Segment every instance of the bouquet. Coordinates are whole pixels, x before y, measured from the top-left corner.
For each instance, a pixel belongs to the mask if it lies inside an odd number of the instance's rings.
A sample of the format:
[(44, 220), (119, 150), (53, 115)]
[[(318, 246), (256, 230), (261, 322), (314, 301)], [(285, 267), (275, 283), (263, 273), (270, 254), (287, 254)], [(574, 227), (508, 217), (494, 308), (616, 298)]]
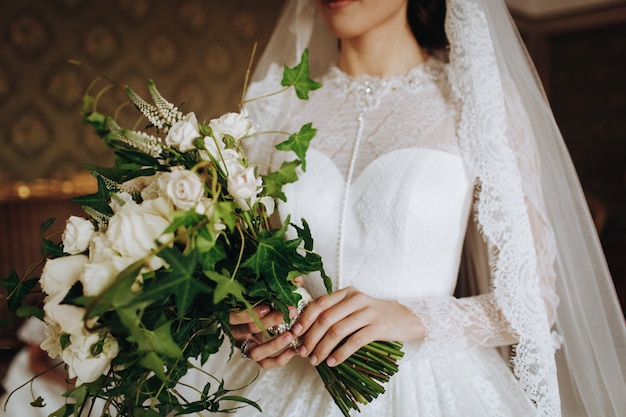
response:
[[(321, 258), (313, 250), (313, 238), (305, 220), (297, 227), (287, 218), (277, 229), (269, 221), (278, 199), (286, 199), (281, 187), (297, 180), (297, 168), (306, 169), (305, 153), (316, 132), (309, 122), (277, 146), (277, 150), (295, 153), (296, 158), (263, 176), (246, 157), (241, 144), (259, 134), (245, 109), (200, 124), (193, 112), (184, 114), (160, 94), (153, 82), (148, 83), (153, 105), (127, 87), (127, 96), (148, 122), (143, 130), (127, 129), (97, 110), (101, 94), (84, 96), (84, 118), (116, 153), (114, 167), (88, 166), (98, 182), (97, 193), (73, 199), (83, 206), (86, 218), (72, 216), (67, 221), (61, 244), (44, 239), (45, 266), (40, 278), (22, 280), (13, 272), (1, 283), (8, 289), (8, 307), (22, 316), (36, 316), (45, 322), (46, 339), (41, 346), (53, 358), (61, 358), (75, 382), (65, 395), (70, 399), (53, 416), (82, 416), (96, 409), (95, 415), (144, 416), (179, 415), (203, 411), (230, 412), (245, 404), (261, 409), (254, 401), (235, 395), (218, 376), (208, 375), (204, 387), (186, 387), (197, 391), (198, 401), (187, 401), (177, 388), (182, 377), (195, 366), (190, 359), (199, 359), (202, 364), (229, 338), (234, 346), (227, 315), (234, 309), (247, 309), (252, 315), (254, 306), (264, 302), (281, 311), (289, 324), (288, 306), (298, 306), (302, 295), (294, 279), (318, 270), (329, 293), (332, 283), (324, 271)], [(381, 384), (397, 371), (396, 361), (402, 356), (401, 344), (376, 342), (366, 346), (335, 369), (322, 364), (316, 367), (332, 396), (345, 415), (359, 403), (367, 403), (385, 390)], [(308, 92), (322, 86), (309, 78), (307, 51), (298, 65), (284, 69), (283, 90), (293, 87), (300, 99), (308, 99)], [(45, 295), (43, 307), (23, 305), (24, 298), (38, 281)], [(297, 231), (297, 239), (287, 239), (285, 233), (291, 226)], [(220, 403), (227, 400), (240, 404), (226, 409)], [(33, 406), (42, 405), (43, 399), (34, 397)], [(53, 219), (41, 226), (44, 232)]]

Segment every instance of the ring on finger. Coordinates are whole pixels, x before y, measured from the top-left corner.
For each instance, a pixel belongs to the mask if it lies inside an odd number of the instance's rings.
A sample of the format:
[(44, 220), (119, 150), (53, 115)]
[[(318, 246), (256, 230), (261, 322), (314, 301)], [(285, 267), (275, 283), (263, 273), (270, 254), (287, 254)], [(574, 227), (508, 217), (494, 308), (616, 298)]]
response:
[(243, 341), (240, 347), (241, 353), (242, 358), (247, 359), (249, 359), (249, 356), (247, 354), (247, 350), (250, 343), (254, 341), (250, 339), (247, 339)]
[(291, 326), (284, 322), (277, 325), (267, 328), (268, 333), (272, 336), (276, 336), (284, 333), (290, 330)]

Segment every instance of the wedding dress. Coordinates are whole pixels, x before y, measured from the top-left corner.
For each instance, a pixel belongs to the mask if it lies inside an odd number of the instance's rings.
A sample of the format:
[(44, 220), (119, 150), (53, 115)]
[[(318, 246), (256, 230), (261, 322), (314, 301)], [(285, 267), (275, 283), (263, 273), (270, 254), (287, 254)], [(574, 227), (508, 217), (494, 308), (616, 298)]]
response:
[[(321, 255), (328, 274), (334, 278), (334, 288), (353, 286), (377, 298), (397, 300), (423, 314), (428, 311), (424, 304), (433, 304), (432, 316), (422, 318), (433, 335), (422, 344), (407, 344), (399, 371), (386, 387), (387, 392), (362, 409), (361, 416), (531, 416), (535, 411), (516, 382), (510, 367), (493, 346), (511, 343), (502, 335), (507, 330), (498, 318), (492, 298), (489, 294), (460, 300), (453, 297), (474, 190), (475, 177), (461, 158), (456, 128), (459, 108), (452, 98), (444, 64), (433, 58), (402, 76), (383, 77), (350, 77), (333, 66), (321, 81), (325, 87), (310, 94), (310, 100), (293, 104), (280, 130), (295, 131), (307, 121), (319, 129), (307, 153), (306, 170), (295, 184), (285, 187), (287, 202), (280, 207), (281, 216), (289, 215), (296, 224), (302, 217), (311, 225), (316, 251)], [(285, 417), (316, 416), (341, 416), (312, 365), (306, 359), (296, 358), (283, 368), (263, 372), (241, 395), (259, 402), (264, 415)], [(257, 367), (235, 355), (226, 366), (221, 366), (225, 351), (210, 359), (208, 368), (214, 375), (224, 378), (229, 387), (244, 385), (254, 379)], [(325, 293), (320, 277), (308, 276), (303, 284), (315, 297)], [(249, 407), (238, 411), (237, 416), (258, 415)], [(277, 152), (269, 163), (278, 167), (282, 160)], [(418, 112), (419, 118), (407, 116)]]
[[(396, 299), (420, 317), (428, 331), (422, 343), (405, 345), (406, 353), (385, 394), (363, 408), (362, 416), (573, 416), (617, 417), (626, 409), (626, 327), (576, 174), (539, 82), (502, 0), (447, 0), (445, 31), (451, 47), (441, 53), (446, 64), (433, 59), (401, 77), (352, 78), (330, 65), (337, 58), (337, 44), (310, 0), (287, 1), (271, 39), (258, 65), (247, 97), (257, 97), (277, 90), (282, 65), (295, 66), (304, 48), (310, 48), (312, 78), (321, 79), (324, 87), (310, 94), (310, 101), (300, 102), (286, 94), (246, 105), (260, 129), (296, 131), (302, 123), (311, 122), (319, 131), (307, 156), (307, 168), (296, 185), (285, 187), (288, 200), (280, 209), (282, 217), (289, 214), (295, 223), (303, 216), (311, 226), (317, 252), (321, 254), (336, 288), (352, 285), (374, 297)], [(262, 372), (241, 394), (260, 403), (265, 415), (274, 417), (305, 416), (341, 416), (311, 365), (300, 357), (281, 368)], [(227, 347), (210, 359), (206, 369), (233, 388), (252, 382), (259, 368), (235, 354), (229, 363)], [(262, 135), (250, 143), (249, 160), (280, 164), (273, 146), (277, 139)], [(304, 285), (315, 295), (323, 293), (319, 279), (308, 277)], [(207, 379), (188, 376), (192, 386), (203, 386)], [(239, 411), (242, 416), (257, 414), (250, 406)]]

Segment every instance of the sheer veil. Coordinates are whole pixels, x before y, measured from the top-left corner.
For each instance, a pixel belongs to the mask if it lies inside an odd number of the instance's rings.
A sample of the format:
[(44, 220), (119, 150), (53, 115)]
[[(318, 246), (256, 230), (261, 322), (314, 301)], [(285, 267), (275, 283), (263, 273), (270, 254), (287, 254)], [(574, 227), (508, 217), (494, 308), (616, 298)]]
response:
[[(617, 416), (626, 409), (626, 327), (601, 248), (574, 168), (538, 78), (504, 3), (500, 0), (447, 0), (446, 32), (450, 41), (448, 75), (452, 89), (460, 103), (461, 113), (458, 132), (464, 159), (474, 171), (480, 183), (476, 219), (483, 238), (490, 248), (490, 286), (505, 317), (509, 320), (519, 339), (511, 360), (514, 372), (529, 398), (537, 405), (538, 415), (557, 416), (586, 416), (600, 417)], [(266, 78), (285, 64), (294, 65), (305, 48), (309, 48), (313, 76), (320, 75), (337, 56), (337, 42), (327, 31), (311, 0), (287, 0), (272, 37), (258, 65), (249, 92), (253, 96), (263, 91)], [(526, 151), (515, 145), (506, 126), (505, 97), (510, 88), (516, 92), (521, 117), (528, 117), (539, 165), (530, 175), (520, 168), (519, 157)], [(555, 325), (550, 330), (547, 318), (550, 314), (538, 297), (542, 272), (549, 269), (556, 277), (555, 284), (558, 303)], [(537, 207), (541, 218), (551, 225), (550, 243), (533, 241), (532, 221), (524, 207), (529, 205)], [(251, 106), (251, 112), (264, 111), (263, 119), (280, 116), (282, 106), (289, 106), (288, 97), (271, 112)], [(546, 257), (537, 256), (537, 246), (547, 245)]]

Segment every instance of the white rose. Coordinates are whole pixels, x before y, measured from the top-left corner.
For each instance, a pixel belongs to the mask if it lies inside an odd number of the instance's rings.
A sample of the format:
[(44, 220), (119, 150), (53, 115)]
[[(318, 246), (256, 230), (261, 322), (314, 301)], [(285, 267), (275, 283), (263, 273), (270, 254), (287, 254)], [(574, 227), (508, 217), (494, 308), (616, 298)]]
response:
[(147, 177), (150, 181), (145, 188), (141, 190), (140, 194), (143, 200), (150, 200), (155, 199), (161, 196), (160, 190), (158, 182), (158, 179), (162, 173), (157, 173), (157, 174), (150, 177)]
[(212, 159), (206, 154), (208, 153), (214, 158), (219, 161), (220, 155), (226, 150), (225, 145), (221, 138), (217, 135), (217, 139), (211, 136), (204, 137), (204, 142), (205, 150), (200, 152), (201, 158), (208, 161)]
[(169, 173), (165, 173), (159, 177), (160, 188), (164, 190), (166, 195), (170, 198), (175, 206), (183, 210), (188, 210), (196, 206), (198, 202), (204, 194), (204, 186), (202, 181), (198, 175), (193, 172), (186, 170), (176, 170)]
[(161, 173), (156, 173), (155, 175), (149, 176), (143, 176), (137, 177), (127, 181), (122, 184), (122, 189), (126, 190), (133, 193), (140, 193), (142, 200), (153, 199), (159, 197), (158, 186), (155, 181)]
[(62, 359), (68, 366), (68, 371), (70, 378), (76, 378), (76, 386), (93, 381), (106, 372), (110, 366), (111, 360), (117, 356), (119, 352), (119, 346), (116, 340), (108, 335), (105, 339), (102, 352), (94, 357), (91, 352), (93, 345), (99, 342), (100, 337), (96, 332), (87, 336), (81, 335), (70, 335), (70, 345), (65, 348), (61, 354)]
[(64, 304), (60, 304), (66, 294), (58, 294), (55, 296), (46, 298), (43, 309), (46, 322), (59, 326), (61, 333), (76, 334), (87, 334), (84, 320), (85, 308)]
[(111, 199), (109, 205), (115, 214), (117, 212), (128, 202), (134, 202), (131, 193), (125, 192), (120, 192), (111, 194)]
[(79, 278), (83, 267), (88, 261), (87, 255), (73, 255), (71, 256), (61, 257), (47, 260), (45, 264), (39, 281), (44, 292), (53, 297), (59, 294), (66, 294), (67, 292)]
[(42, 350), (46, 351), (51, 359), (55, 359), (59, 357), (62, 349), (60, 341), (62, 331), (60, 326), (57, 322), (51, 321), (48, 318), (44, 317), (44, 333), (46, 337), (40, 346)]
[(76, 216), (70, 216), (66, 221), (66, 226), (62, 236), (64, 252), (74, 255), (84, 252), (88, 247), (91, 238), (95, 232), (95, 230), (92, 222), (84, 218)]
[(83, 294), (86, 296), (96, 296), (101, 294), (106, 288), (112, 284), (120, 271), (116, 267), (112, 260), (95, 263), (87, 263), (84, 267), (80, 280), (83, 286)]
[(109, 240), (104, 232), (96, 232), (90, 241), (89, 250), (89, 262), (93, 263), (97, 263), (104, 262), (111, 259), (114, 255), (112, 244)]
[(165, 139), (165, 143), (168, 145), (178, 149), (182, 152), (186, 152), (197, 148), (193, 144), (194, 139), (201, 137), (195, 113), (191, 112), (181, 120), (175, 123), (170, 129)]
[[(155, 243), (160, 237), (165, 241), (171, 238), (171, 234), (162, 236), (163, 232), (170, 224), (169, 213), (170, 205), (162, 198), (145, 201), (140, 205), (134, 202), (128, 202), (110, 219), (106, 234), (114, 249), (121, 257), (133, 260), (138, 260), (148, 255), (155, 247)], [(150, 266), (155, 269), (163, 265), (159, 257), (153, 257)]]
[(237, 140), (238, 140), (245, 136), (253, 134), (255, 130), (253, 123), (248, 118), (248, 113), (245, 108), (241, 113), (227, 113), (221, 116), (220, 118), (211, 120), (209, 124), (216, 138), (223, 140), (224, 136), (228, 135)]
[(245, 168), (240, 165), (234, 164), (229, 165), (229, 172), (227, 182), (227, 189), (229, 193), (242, 210), (250, 210), (249, 200), (256, 199), (257, 194), (262, 185), (262, 179), (255, 176), (253, 167)]

